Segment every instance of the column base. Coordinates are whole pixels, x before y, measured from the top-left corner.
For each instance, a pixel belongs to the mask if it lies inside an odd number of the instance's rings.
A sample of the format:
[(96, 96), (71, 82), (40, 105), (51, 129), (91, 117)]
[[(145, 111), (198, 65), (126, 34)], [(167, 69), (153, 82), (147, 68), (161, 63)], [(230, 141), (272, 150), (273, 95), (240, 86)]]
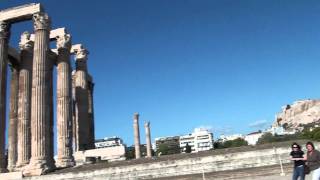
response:
[(8, 166), (8, 171), (10, 172), (14, 172), (16, 168), (16, 166), (14, 165), (10, 165), (12, 166)]
[(26, 169), (24, 170), (23, 171), (23, 175), (26, 176), (38, 176), (46, 174), (49, 172), (53, 171), (55, 168), (54, 162), (53, 160), (41, 159), (31, 159), (30, 164), (24, 168)]
[(22, 171), (28, 166), (29, 162), (30, 161), (27, 161), (23, 162), (19, 163), (21, 162), (16, 163), (18, 164), (16, 165), (14, 170), (17, 171)]
[(71, 167), (75, 166), (75, 162), (73, 158), (58, 158), (56, 162), (56, 167), (58, 168), (62, 168)]
[(0, 173), (7, 173), (8, 171), (8, 169), (4, 168), (0, 168)]

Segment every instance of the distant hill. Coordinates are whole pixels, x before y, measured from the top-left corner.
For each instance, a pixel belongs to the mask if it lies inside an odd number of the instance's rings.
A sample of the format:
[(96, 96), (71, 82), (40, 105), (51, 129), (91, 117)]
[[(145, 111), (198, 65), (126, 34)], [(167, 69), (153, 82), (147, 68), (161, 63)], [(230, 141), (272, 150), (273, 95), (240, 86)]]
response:
[(302, 101), (297, 101), (295, 102), (291, 105), (287, 105), (282, 107), (282, 111), (276, 115), (275, 121), (273, 125), (274, 126), (282, 126), (285, 128), (296, 129), (300, 126), (309, 124), (314, 123), (318, 123), (320, 119), (320, 100), (300, 100)]

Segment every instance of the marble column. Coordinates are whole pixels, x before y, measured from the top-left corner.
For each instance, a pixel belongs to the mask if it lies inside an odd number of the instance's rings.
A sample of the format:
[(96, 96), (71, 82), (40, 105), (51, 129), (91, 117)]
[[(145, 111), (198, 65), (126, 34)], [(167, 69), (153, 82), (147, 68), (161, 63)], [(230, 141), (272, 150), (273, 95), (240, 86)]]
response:
[[(53, 69), (55, 64), (53, 63), (57, 60), (53, 59), (49, 59), (50, 63), (49, 67), (50, 67), (48, 71), (50, 79), (48, 80), (49, 88), (49, 93), (47, 93), (49, 101), (50, 113), (49, 131), (49, 133), (47, 133), (47, 138), (49, 142), (49, 151), (48, 156), (50, 157), (54, 157), (54, 121), (53, 117), (54, 119), (53, 95)], [(55, 161), (52, 162), (55, 163)]]
[(71, 100), (72, 102), (71, 87), (72, 83), (71, 78), (70, 52), (71, 44), (71, 38), (69, 34), (65, 34), (64, 36), (58, 37), (57, 42), (58, 55), (57, 62), (57, 133), (58, 151), (57, 164), (56, 162), (57, 167), (69, 167), (74, 165), (74, 160), (72, 156), (72, 107)]
[(30, 33), (25, 32), (21, 35), (21, 39), (19, 44), (20, 50), (20, 70), (19, 75), (18, 108), (18, 144), (17, 151), (18, 149), (17, 166), (15, 166), (19, 169), (25, 167), (29, 162), (31, 155), (31, 113), (31, 97), (32, 75), (33, 49), (34, 42), (30, 40)]
[(88, 51), (85, 49), (81, 49), (76, 51), (75, 57), (76, 61), (75, 84), (75, 94), (76, 112), (77, 140), (76, 144), (78, 145), (78, 149), (76, 150), (82, 150), (93, 149), (94, 147), (94, 142), (91, 142), (90, 137), (90, 133), (89, 129), (90, 125), (88, 110), (88, 96), (87, 63), (87, 59)]
[(8, 169), (9, 171), (13, 171), (16, 165), (17, 155), (17, 130), (18, 116), (17, 118), (18, 112), (18, 85), (19, 71), (18, 67), (15, 67), (11, 66), (11, 72), (10, 93), (10, 99), (9, 120), (8, 141)]
[(94, 108), (93, 97), (94, 85), (92, 77), (89, 75), (90, 80), (88, 82), (88, 111), (90, 127), (89, 130), (90, 130), (89, 135), (90, 133), (90, 143), (93, 144), (94, 144), (95, 140), (94, 119)]
[(79, 150), (78, 139), (78, 124), (77, 115), (78, 113), (76, 103), (76, 99), (75, 82), (76, 77), (75, 74), (76, 70), (73, 70), (72, 73), (72, 106), (72, 127), (73, 147), (73, 151), (75, 152)]
[(147, 153), (147, 157), (152, 157), (152, 150), (151, 139), (150, 126), (150, 122), (146, 122), (144, 126), (145, 126), (146, 143)]
[(52, 64), (49, 60), (49, 42), (50, 24), (50, 20), (47, 14), (42, 13), (38, 13), (33, 16), (34, 26), (35, 31), (34, 50), (33, 68), (32, 79), (32, 96), (31, 100), (32, 104), (31, 119), (31, 148), (31, 159), (28, 168), (24, 173), (26, 175), (39, 175), (44, 174), (54, 169), (54, 162), (53, 157), (49, 154), (53, 151), (49, 148), (53, 146), (50, 145), (51, 141), (49, 137), (51, 133), (50, 128), (51, 115), (50, 90), (51, 85), (49, 80), (52, 79), (52, 73), (50, 65)]
[(5, 145), (6, 115), (6, 88), (7, 72), (8, 52), (8, 44), (10, 33), (10, 24), (7, 23), (2, 21), (1, 23), (0, 21), (0, 173), (7, 172), (7, 170), (5, 166), (6, 164), (5, 159), (6, 161), (5, 154)]
[(137, 113), (135, 113), (134, 116), (133, 129), (134, 127), (134, 137), (135, 151), (135, 155), (136, 159), (141, 158), (140, 143), (140, 139), (139, 124), (139, 114)]

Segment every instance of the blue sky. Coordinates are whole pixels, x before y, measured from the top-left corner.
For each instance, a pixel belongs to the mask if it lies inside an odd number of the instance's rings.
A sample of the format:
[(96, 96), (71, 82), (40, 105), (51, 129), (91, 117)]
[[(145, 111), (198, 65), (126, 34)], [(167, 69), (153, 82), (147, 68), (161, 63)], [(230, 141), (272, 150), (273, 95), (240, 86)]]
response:
[[(275, 114), (281, 110), (281, 106), (297, 100), (320, 98), (320, 2), (315, 0), (219, 0), (152, 0), (56, 1), (40, 1), (52, 18), (53, 28), (66, 27), (72, 35), (74, 43), (82, 43), (90, 52), (88, 63), (90, 73), (93, 75), (95, 83), (95, 110), (96, 138), (118, 135), (130, 146), (133, 142), (132, 118), (134, 112), (140, 112), (140, 121), (141, 141), (145, 143), (143, 121), (150, 121), (152, 138), (163, 136), (185, 134), (200, 126), (211, 127), (215, 136), (221, 133), (248, 133), (259, 128), (249, 126), (257, 122), (269, 125), (273, 122)], [(19, 34), (26, 30), (32, 31), (32, 22), (25, 22), (12, 26), (11, 46), (17, 46)], [(1, 0), (0, 9), (2, 9), (34, 1)]]

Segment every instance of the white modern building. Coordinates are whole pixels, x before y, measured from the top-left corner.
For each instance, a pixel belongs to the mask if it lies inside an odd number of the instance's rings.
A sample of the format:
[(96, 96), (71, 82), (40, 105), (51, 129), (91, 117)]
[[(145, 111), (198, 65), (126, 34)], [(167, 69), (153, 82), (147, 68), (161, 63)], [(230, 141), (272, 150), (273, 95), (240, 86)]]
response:
[(297, 133), (297, 130), (295, 129), (289, 130), (291, 131), (286, 130), (281, 126), (271, 126), (271, 128), (267, 129), (266, 132), (269, 132), (273, 135), (288, 135)]
[(87, 158), (93, 158), (91, 157), (102, 159), (100, 160), (115, 161), (125, 160), (126, 145), (124, 143), (123, 145), (123, 140), (119, 137), (115, 136), (113, 137), (108, 137), (101, 139), (99, 139), (95, 141), (95, 145), (96, 149), (92, 149), (83, 151), (78, 151), (74, 153), (74, 157), (77, 163), (77, 164), (81, 164), (85, 163)]
[(231, 141), (239, 138), (244, 139), (244, 136), (241, 134), (234, 134), (232, 135), (221, 135), (219, 139), (219, 141), (223, 142), (227, 141)]
[(213, 149), (213, 133), (209, 132), (207, 129), (201, 128), (196, 128), (192, 134), (191, 134), (180, 136), (180, 148), (184, 153), (185, 151), (186, 144), (187, 144), (192, 147), (191, 148), (192, 152), (206, 151), (207, 150)]
[(244, 139), (248, 142), (248, 145), (256, 145), (256, 144), (258, 140), (264, 133), (263, 133), (260, 131), (256, 132), (254, 132), (247, 135), (246, 135)]
[(108, 137), (101, 139), (95, 140), (95, 147), (97, 148), (101, 148), (112, 147), (124, 145), (123, 142), (123, 141), (120, 137), (114, 136), (112, 137)]

